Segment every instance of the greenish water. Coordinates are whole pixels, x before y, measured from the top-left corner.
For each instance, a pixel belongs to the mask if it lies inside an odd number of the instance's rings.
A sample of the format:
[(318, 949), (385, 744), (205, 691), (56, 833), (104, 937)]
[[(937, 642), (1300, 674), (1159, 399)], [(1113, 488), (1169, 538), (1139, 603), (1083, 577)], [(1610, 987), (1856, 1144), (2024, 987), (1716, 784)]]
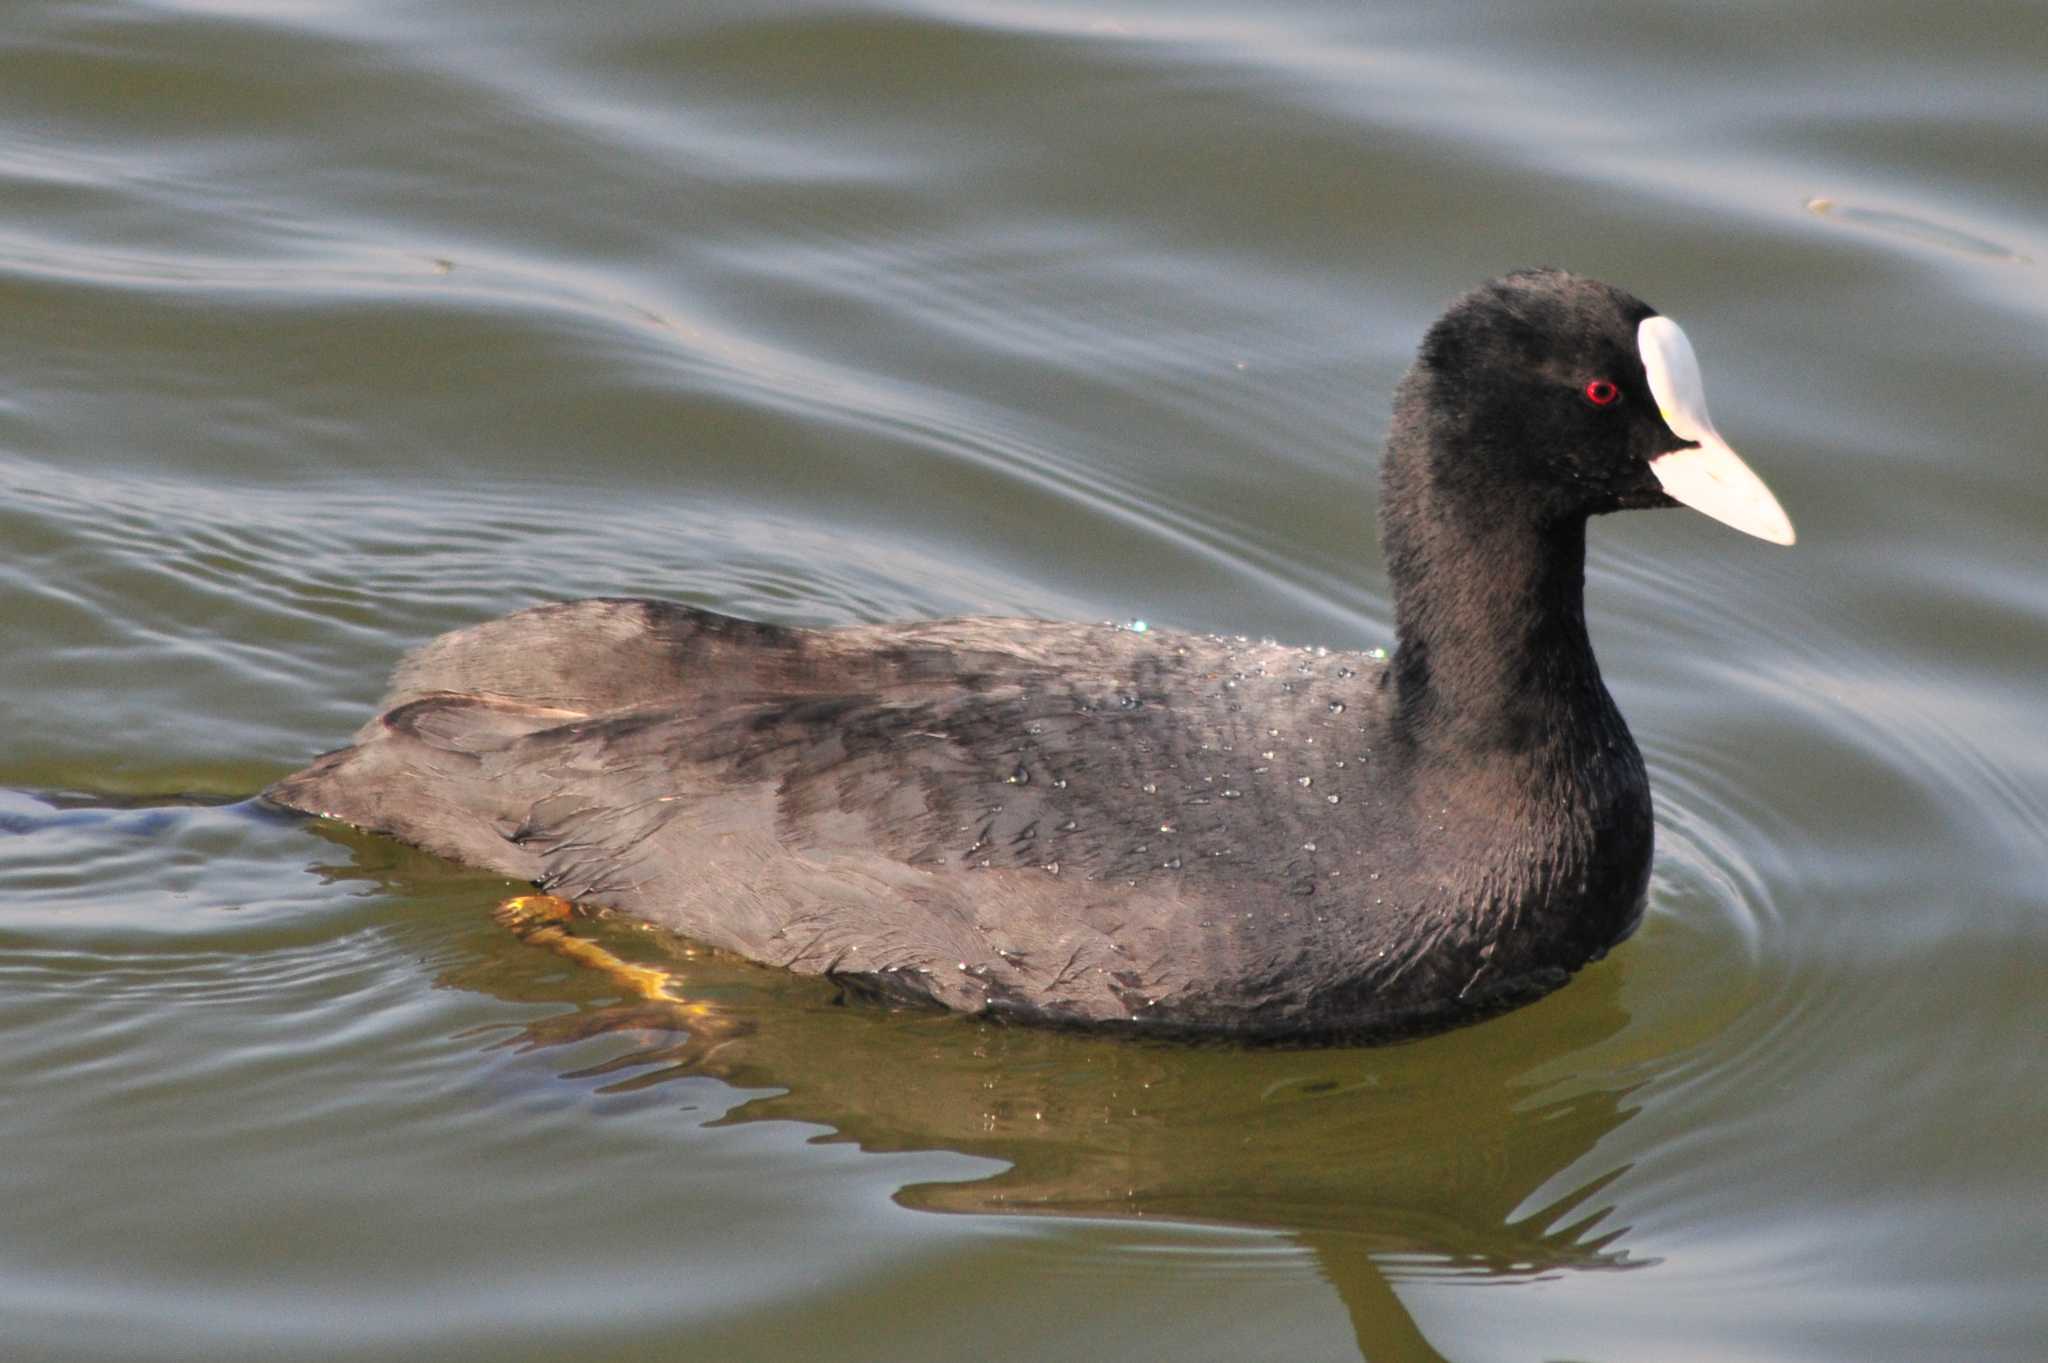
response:
[[(2033, 1360), (2041, 1357), (2048, 877), (2048, 436), (2048, 28), (2037, 5), (1207, 5), (883, 0), (873, 5), (187, 0), (25, 4), (0, 32), (0, 1307), (9, 1360), (1063, 1358)], [(1700, 350), (1718, 423), (1781, 495), (1803, 538), (1781, 553), (1680, 513), (1600, 522), (1588, 568), (1595, 643), (1657, 786), (1660, 855), (1644, 930), (1557, 996), (1483, 1027), (1389, 1049), (1258, 1053), (1127, 1045), (835, 1005), (820, 988), (611, 923), (619, 951), (681, 966), (745, 1025), (716, 1043), (628, 1023), (605, 980), (512, 940), (488, 917), (507, 886), (389, 844), (268, 814), (247, 797), (360, 723), (399, 652), (439, 631), (547, 598), (642, 592), (797, 624), (985, 612), (1130, 619), (1356, 647), (1385, 643), (1390, 611), (1371, 527), (1388, 390), (1442, 302), (1491, 273), (1536, 262), (1611, 278), (1682, 321)]]

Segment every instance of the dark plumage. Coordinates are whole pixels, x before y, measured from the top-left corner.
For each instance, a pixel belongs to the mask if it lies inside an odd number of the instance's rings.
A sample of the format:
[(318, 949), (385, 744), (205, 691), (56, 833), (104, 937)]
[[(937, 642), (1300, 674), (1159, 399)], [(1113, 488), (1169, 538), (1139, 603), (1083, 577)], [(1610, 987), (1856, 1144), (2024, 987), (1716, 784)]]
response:
[(988, 618), (818, 631), (762, 626), (664, 602), (612, 598), (539, 607), (436, 639), (402, 665), (384, 710), (345, 747), (270, 788), (269, 798), (648, 920), (761, 961), (833, 977), (855, 991), (1043, 1021), (1272, 1038), (1369, 1037), (1435, 1029), (1540, 996), (1625, 936), (1639, 919), (1651, 861), (1651, 800), (1643, 762), (1600, 677), (1582, 615), (1585, 519), (1616, 508), (1665, 506), (1672, 451), (1718, 460), (1724, 447), (1685, 394), (1684, 362), (1652, 356), (1652, 310), (1626, 293), (1584, 278), (1542, 270), (1505, 277), (1461, 298), (1431, 330), (1400, 390), (1384, 463), (1382, 531), (1399, 619), (1394, 658), (1112, 627)]

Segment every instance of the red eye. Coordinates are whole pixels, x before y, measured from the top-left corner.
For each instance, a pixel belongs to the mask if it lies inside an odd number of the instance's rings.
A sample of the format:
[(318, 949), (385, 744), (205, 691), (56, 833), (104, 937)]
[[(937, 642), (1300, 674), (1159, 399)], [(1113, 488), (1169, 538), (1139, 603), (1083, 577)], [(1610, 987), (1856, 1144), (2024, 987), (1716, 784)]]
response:
[(1604, 407), (1612, 404), (1620, 397), (1620, 391), (1617, 385), (1607, 379), (1597, 379), (1588, 383), (1583, 390), (1585, 398), (1594, 405)]

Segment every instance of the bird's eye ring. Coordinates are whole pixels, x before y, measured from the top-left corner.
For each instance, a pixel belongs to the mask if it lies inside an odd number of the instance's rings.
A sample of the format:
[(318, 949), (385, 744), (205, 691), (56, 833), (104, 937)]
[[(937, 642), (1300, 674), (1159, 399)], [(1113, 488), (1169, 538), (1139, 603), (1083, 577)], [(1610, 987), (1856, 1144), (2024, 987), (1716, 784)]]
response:
[(1608, 379), (1595, 379), (1588, 383), (1583, 390), (1586, 400), (1595, 406), (1606, 407), (1617, 401), (1620, 396), (1620, 388)]

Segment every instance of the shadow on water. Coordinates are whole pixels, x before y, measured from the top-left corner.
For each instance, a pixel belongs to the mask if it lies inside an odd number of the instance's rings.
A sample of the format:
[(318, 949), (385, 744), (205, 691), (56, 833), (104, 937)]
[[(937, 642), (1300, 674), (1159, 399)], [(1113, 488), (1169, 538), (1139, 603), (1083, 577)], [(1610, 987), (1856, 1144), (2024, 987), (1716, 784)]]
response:
[[(574, 931), (632, 962), (673, 972), (679, 992), (713, 1010), (708, 1022), (663, 1003), (618, 1000), (614, 983), (499, 931), (470, 939), (476, 953), (442, 974), (441, 983), (522, 1004), (569, 1005), (569, 1012), (506, 1028), (495, 1044), (538, 1051), (575, 1046), (580, 1063), (563, 1077), (621, 1094), (693, 1074), (776, 1093), (737, 1107), (725, 1123), (787, 1119), (819, 1124), (873, 1152), (946, 1149), (1006, 1161), (1008, 1168), (986, 1180), (908, 1185), (896, 1196), (910, 1208), (956, 1213), (1167, 1219), (1281, 1232), (1308, 1251), (1345, 1304), (1367, 1358), (1439, 1359), (1392, 1285), (1409, 1278), (1511, 1281), (1637, 1267), (1601, 1193), (1625, 1169), (1575, 1169), (1632, 1114), (1629, 1089), (1606, 1074), (1574, 1078), (1571, 1058), (1613, 1038), (1627, 1023), (1613, 966), (1593, 967), (1559, 995), (1504, 1018), (1444, 1036), (1378, 1049), (1301, 1050), (1146, 1044), (843, 1002), (829, 985), (731, 958), (628, 919), (581, 920)], [(335, 879), (375, 880), (401, 893), (410, 851), (330, 825), (312, 827), (352, 851), (348, 864), (314, 868)]]

